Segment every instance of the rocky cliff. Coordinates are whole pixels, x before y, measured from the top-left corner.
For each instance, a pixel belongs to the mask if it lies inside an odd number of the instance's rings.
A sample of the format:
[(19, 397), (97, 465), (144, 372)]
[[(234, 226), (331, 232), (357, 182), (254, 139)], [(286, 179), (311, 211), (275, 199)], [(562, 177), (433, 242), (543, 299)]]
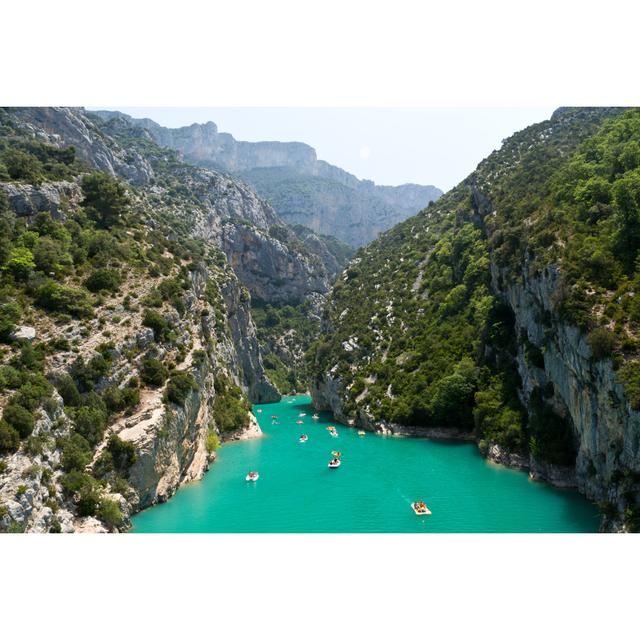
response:
[(2, 261), (0, 405), (4, 410), (0, 426), (0, 531), (102, 531), (127, 529), (131, 513), (172, 496), (181, 483), (200, 478), (214, 458), (219, 441), (261, 435), (246, 402), (276, 401), (280, 396), (266, 376), (251, 310), (252, 297), (272, 304), (296, 303), (308, 296), (322, 296), (327, 290), (334, 257), (313, 252), (313, 244), (302, 242), (246, 184), (212, 170), (183, 164), (172, 151), (157, 146), (147, 133), (118, 120), (93, 119), (82, 108), (2, 109), (0, 115), (0, 216), (3, 227)]
[(270, 202), (280, 217), (288, 223), (303, 225), (320, 234), (333, 236), (354, 247), (359, 247), (373, 240), (378, 234), (417, 212), (443, 193), (435, 187), (412, 184), (396, 186), (379, 186), (368, 180), (360, 180), (338, 167), (317, 159), (315, 150), (306, 144), (295, 142), (244, 142), (235, 140), (230, 134), (219, 132), (214, 122), (173, 129), (163, 127), (148, 119), (136, 119), (118, 112), (98, 111), (97, 115), (107, 121), (111, 119), (126, 119), (129, 124), (147, 131), (159, 145), (177, 150), (187, 161), (200, 166), (214, 168), (240, 177), (256, 189), (257, 193)]

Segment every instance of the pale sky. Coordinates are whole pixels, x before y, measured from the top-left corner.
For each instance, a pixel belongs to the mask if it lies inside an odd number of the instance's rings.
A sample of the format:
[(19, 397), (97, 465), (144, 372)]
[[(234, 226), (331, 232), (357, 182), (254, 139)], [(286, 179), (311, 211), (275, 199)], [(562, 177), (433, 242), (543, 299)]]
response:
[(361, 178), (373, 179), (377, 184), (396, 185), (405, 183), (432, 184), (446, 191), (466, 177), (480, 161), (500, 146), (503, 139), (533, 123), (549, 118), (555, 107), (519, 108), (283, 108), (243, 107), (239, 108), (125, 107), (88, 107), (92, 109), (113, 109), (138, 117), (148, 117), (166, 127), (178, 127), (211, 120), (217, 124), (219, 131), (231, 133), (237, 140), (256, 141), (268, 140), (305, 142), (316, 149), (318, 158), (338, 166)]

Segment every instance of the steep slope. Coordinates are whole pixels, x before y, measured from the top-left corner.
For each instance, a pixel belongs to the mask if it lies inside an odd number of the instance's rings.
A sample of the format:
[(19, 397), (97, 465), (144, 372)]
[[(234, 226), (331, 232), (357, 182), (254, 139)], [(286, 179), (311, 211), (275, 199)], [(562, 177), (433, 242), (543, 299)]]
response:
[(0, 109), (0, 338), (2, 342), (0, 374), (0, 531), (97, 531), (126, 529), (130, 513), (170, 497), (181, 483), (201, 477), (221, 440), (260, 434), (248, 410), (249, 402), (274, 401), (280, 396), (265, 375), (251, 308), (252, 297), (276, 305), (324, 294), (329, 277), (322, 261), (245, 185), (219, 173), (181, 163), (174, 152), (157, 146), (146, 133), (125, 123), (91, 118), (81, 108)]
[(186, 160), (194, 164), (227, 172), (240, 177), (255, 188), (259, 195), (270, 202), (280, 217), (288, 223), (303, 225), (320, 234), (333, 236), (354, 247), (359, 247), (371, 241), (381, 232), (412, 215), (442, 194), (436, 187), (410, 184), (395, 187), (375, 185), (372, 181), (358, 179), (344, 170), (318, 159), (313, 148), (303, 143), (261, 142), (256, 143), (237, 141), (230, 134), (218, 132), (216, 125), (211, 122), (173, 129), (165, 128), (148, 119), (135, 119), (117, 112), (99, 111), (95, 114), (105, 119), (124, 118), (132, 125), (147, 130), (158, 144), (179, 151)]
[(339, 419), (393, 432), (456, 434), (474, 433), (484, 454), (502, 462), (530, 468), (532, 474), (564, 486), (574, 486), (603, 505), (607, 528), (628, 530), (638, 527), (638, 492), (640, 476), (640, 426), (635, 297), (640, 191), (636, 177), (640, 163), (640, 112), (615, 109), (561, 109), (547, 122), (534, 125), (511, 137), (456, 188), (358, 253), (332, 290), (326, 312), (323, 337), (309, 352), (314, 372), (313, 395), (317, 408), (331, 408)]

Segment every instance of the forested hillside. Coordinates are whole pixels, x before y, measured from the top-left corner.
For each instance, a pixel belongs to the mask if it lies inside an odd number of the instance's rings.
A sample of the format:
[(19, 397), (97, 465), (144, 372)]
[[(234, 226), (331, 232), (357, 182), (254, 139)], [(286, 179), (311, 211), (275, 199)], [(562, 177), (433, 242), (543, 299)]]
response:
[(473, 432), (484, 452), (499, 460), (530, 467), (541, 476), (578, 487), (602, 502), (604, 510), (621, 526), (635, 527), (639, 452), (640, 365), (637, 353), (637, 259), (640, 246), (640, 110), (561, 109), (548, 121), (529, 127), (508, 139), (461, 184), (418, 215), (397, 226), (360, 251), (333, 288), (325, 315), (323, 336), (308, 354), (314, 369), (314, 397), (318, 407), (331, 407), (342, 419), (377, 428), (425, 433), (430, 427)]

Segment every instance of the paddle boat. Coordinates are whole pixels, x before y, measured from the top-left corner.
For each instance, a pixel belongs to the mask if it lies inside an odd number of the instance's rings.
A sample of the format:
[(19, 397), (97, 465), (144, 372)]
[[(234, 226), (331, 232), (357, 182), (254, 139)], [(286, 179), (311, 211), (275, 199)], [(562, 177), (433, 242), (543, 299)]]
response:
[(300, 414), (299, 412), (299, 417), (303, 417), (306, 416), (306, 413), (302, 412)]
[(298, 420), (297, 419), (296, 424), (302, 424), (305, 422), (302, 420)]
[(423, 501), (417, 501), (412, 503), (411, 502), (411, 506), (416, 515), (420, 516), (425, 515), (431, 515), (431, 512)]
[(277, 420), (278, 418), (278, 416), (276, 415), (272, 415), (271, 418), (273, 420)]
[(341, 463), (339, 459), (337, 458), (335, 458), (328, 462), (328, 468), (333, 469), (337, 468), (339, 467)]
[(259, 477), (259, 473), (256, 471), (249, 471), (247, 475), (246, 476), (246, 481), (252, 481), (256, 482)]
[(321, 417), (317, 414), (313, 414), (312, 419), (315, 420), (319, 420), (320, 418)]
[(302, 434), (299, 439), (299, 442), (302, 443), (306, 442), (308, 440), (308, 436), (306, 434)]
[(365, 436), (365, 431), (361, 430), (360, 430), (357, 432), (358, 436), (362, 437)]
[(330, 431), (330, 435), (335, 438), (337, 438), (339, 434), (338, 433), (336, 430), (332, 430), (334, 431)]
[(331, 454), (335, 458), (340, 458), (341, 454), (341, 452), (339, 451), (332, 451)]

